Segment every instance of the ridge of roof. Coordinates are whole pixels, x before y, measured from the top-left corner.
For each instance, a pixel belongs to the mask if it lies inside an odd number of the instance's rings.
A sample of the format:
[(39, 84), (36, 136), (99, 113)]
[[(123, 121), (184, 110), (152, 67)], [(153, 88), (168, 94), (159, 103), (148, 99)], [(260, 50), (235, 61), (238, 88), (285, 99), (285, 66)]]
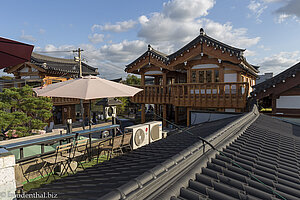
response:
[(173, 53), (168, 56), (170, 60), (172, 60), (183, 52), (195, 45), (202, 42), (208, 42), (212, 45), (216, 47), (229, 49), (234, 52), (234, 54), (238, 57), (242, 56), (242, 55), (245, 50), (246, 49), (242, 49), (231, 46), (217, 40), (200, 31), (200, 35), (197, 36), (197, 37), (187, 44), (180, 49)]
[[(150, 55), (150, 56), (158, 58), (163, 62), (166, 66), (179, 55), (180, 55), (191, 48), (199, 43), (207, 42), (208, 44), (220, 49), (221, 50), (229, 52), (237, 57), (247, 63), (247, 62), (243, 56), (243, 52), (247, 49), (242, 49), (238, 48), (228, 45), (209, 36), (205, 34), (203, 29), (201, 27), (200, 31), (200, 35), (199, 35), (187, 44), (178, 50), (173, 53), (169, 55), (166, 54), (152, 48), (150, 44), (148, 46), (148, 50), (136, 59), (127, 65), (126, 66), (125, 71), (127, 71), (134, 64), (141, 59), (144, 59), (145, 57)], [(253, 70), (257, 70), (258, 68), (257, 66), (251, 65), (248, 63), (253, 69)]]
[(44, 55), (33, 52), (32, 51), (32, 55), (31, 56), (35, 59), (48, 62), (66, 63), (67, 63), (73, 64), (78, 63), (76, 62), (72, 59), (60, 58), (49, 56)]
[(264, 90), (269, 88), (272, 87), (277, 84), (282, 82), (284, 80), (288, 78), (293, 77), (298, 73), (300, 72), (300, 62), (298, 63), (297, 63), (291, 67), (287, 69), (275, 76), (263, 82), (253, 86), (255, 89), (255, 91), (253, 92), (257, 93)]

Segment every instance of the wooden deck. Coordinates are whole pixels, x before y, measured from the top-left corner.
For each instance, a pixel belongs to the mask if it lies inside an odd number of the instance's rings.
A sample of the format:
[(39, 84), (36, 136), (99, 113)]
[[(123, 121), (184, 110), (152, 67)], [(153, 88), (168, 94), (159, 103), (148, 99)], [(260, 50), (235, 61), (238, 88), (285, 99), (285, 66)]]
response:
[(217, 83), (195, 84), (193, 83), (175, 84), (165, 86), (157, 85), (148, 85), (140, 87), (144, 90), (135, 95), (131, 100), (136, 103), (155, 104), (172, 104), (175, 106), (194, 107), (217, 108), (245, 108), (249, 89), (249, 84), (245, 82), (241, 83), (231, 82), (233, 83)]

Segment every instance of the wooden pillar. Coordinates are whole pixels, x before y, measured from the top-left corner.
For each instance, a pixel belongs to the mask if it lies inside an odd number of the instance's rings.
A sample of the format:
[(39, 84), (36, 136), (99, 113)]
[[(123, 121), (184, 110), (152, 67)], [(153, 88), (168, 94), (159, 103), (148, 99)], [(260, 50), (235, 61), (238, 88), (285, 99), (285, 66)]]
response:
[(219, 75), (219, 82), (224, 82), (224, 68), (221, 62), (219, 65), (220, 66)]
[(178, 106), (176, 106), (174, 107), (175, 115), (175, 124), (178, 124), (178, 115), (179, 113), (178, 108), (179, 110)]
[(272, 98), (272, 114), (276, 114), (276, 99), (273, 95)]
[(145, 84), (145, 76), (143, 72), (141, 75), (141, 86), (144, 86)]
[(145, 119), (146, 121), (145, 116), (145, 104), (141, 104), (141, 123), (145, 123)]
[(163, 121), (162, 124), (163, 122), (163, 127), (167, 127), (167, 120), (166, 122), (167, 116), (167, 105), (165, 104), (161, 106), (164, 108), (162, 108), (163, 110)]
[(187, 73), (187, 83), (191, 83), (191, 68), (188, 68)]
[(187, 127), (191, 126), (190, 125), (190, 114), (191, 108), (189, 107), (187, 107)]

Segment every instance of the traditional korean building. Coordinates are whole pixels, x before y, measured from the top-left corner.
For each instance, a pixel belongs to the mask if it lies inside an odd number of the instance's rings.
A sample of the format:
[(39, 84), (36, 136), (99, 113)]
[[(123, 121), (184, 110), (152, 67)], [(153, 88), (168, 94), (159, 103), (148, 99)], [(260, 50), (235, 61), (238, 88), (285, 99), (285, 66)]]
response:
[[(141, 86), (144, 90), (133, 97), (133, 102), (142, 104), (142, 122), (145, 121), (145, 104), (154, 104), (154, 111), (159, 114), (162, 113), (163, 118), (173, 120), (177, 123), (181, 120), (186, 120), (188, 126), (190, 123), (190, 112), (193, 110), (201, 110), (221, 112), (243, 112), (246, 107), (246, 102), (257, 77), (258, 67), (248, 63), (243, 55), (245, 49), (241, 49), (230, 46), (206, 35), (201, 27), (199, 36), (177, 51), (169, 55), (159, 52), (148, 45), (148, 50), (131, 63), (126, 66), (125, 72), (136, 74), (141, 76)], [(145, 76), (154, 77), (154, 85), (145, 85)], [(166, 126), (165, 120), (163, 125)]]
[(254, 98), (260, 100), (261, 105), (264, 107), (268, 107), (272, 108), (272, 114), (275, 115), (289, 117), (300, 117), (300, 62), (282, 72), (274, 77), (254, 86), (254, 90), (253, 95)]
[[(78, 77), (79, 73), (79, 63), (71, 59), (66, 59), (47, 56), (35, 53), (32, 53), (31, 60), (30, 62), (25, 62), (25, 63), (10, 67), (5, 69), (5, 72), (14, 74), (15, 79), (10, 81), (12, 86), (22, 86), (28, 84), (34, 87), (41, 86), (45, 86), (54, 83), (68, 80), (74, 78)], [(54, 107), (53, 116), (53, 120), (55, 124), (65, 123), (66, 119), (70, 118), (74, 121), (79, 120), (80, 105), (80, 100), (76, 99), (68, 98), (52, 98)], [(98, 75), (98, 69), (90, 66), (82, 62), (82, 72), (83, 76), (90, 75)], [(85, 113), (83, 117), (88, 116), (89, 109), (88, 102), (84, 102)]]

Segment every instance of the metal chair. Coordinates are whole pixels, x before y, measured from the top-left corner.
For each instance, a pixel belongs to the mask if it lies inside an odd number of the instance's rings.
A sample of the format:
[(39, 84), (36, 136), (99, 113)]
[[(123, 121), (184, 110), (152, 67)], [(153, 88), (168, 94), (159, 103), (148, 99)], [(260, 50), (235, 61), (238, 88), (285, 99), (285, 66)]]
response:
[(82, 162), (83, 161), (87, 160), (88, 156), (88, 152), (89, 138), (81, 140), (76, 140), (73, 146), (71, 158), (69, 161), (70, 162), (75, 161), (77, 162), (77, 166), (75, 170), (75, 172), (80, 164), (83, 169), (84, 169), (84, 165), (83, 167)]
[(112, 137), (110, 144), (108, 145), (103, 145), (98, 147), (97, 163), (98, 163), (99, 157), (102, 151), (104, 151), (108, 152), (107, 158), (111, 160), (112, 154), (119, 152), (123, 153), (122, 147), (123, 137), (124, 136), (118, 136), (113, 138)]
[(131, 144), (132, 133), (126, 133), (128, 134), (123, 134), (122, 148), (125, 150), (129, 148), (130, 151), (133, 150)]
[[(40, 177), (44, 177), (42, 172), (41, 171), (45, 165), (46, 162), (41, 160), (40, 158), (35, 158), (37, 159), (27, 161), (20, 164), (19, 165), (21, 169), (23, 175), (27, 182), (27, 183), (29, 182), (29, 178), (28, 177), (29, 177), (32, 172), (36, 172), (37, 171), (42, 176)], [(29, 164), (27, 165), (29, 165), (26, 169), (26, 170), (24, 169), (25, 165)], [(33, 163), (31, 164), (28, 163)], [(29, 176), (27, 177), (25, 176)]]
[[(47, 165), (50, 170), (50, 173), (52, 173), (48, 176), (46, 182), (49, 178), (51, 174), (55, 180), (54, 172), (55, 174), (55, 168), (60, 165), (60, 169), (63, 165), (63, 170), (62, 168), (60, 175), (59, 173), (60, 178), (64, 173), (66, 171), (69, 176), (68, 170), (67, 172), (68, 169), (70, 157), (71, 155), (72, 143), (66, 143), (68, 144), (61, 145), (56, 147), (55, 156), (56, 157), (51, 157), (45, 158), (42, 160), (46, 162), (46, 167)], [(71, 171), (74, 173), (72, 169), (71, 167)]]

